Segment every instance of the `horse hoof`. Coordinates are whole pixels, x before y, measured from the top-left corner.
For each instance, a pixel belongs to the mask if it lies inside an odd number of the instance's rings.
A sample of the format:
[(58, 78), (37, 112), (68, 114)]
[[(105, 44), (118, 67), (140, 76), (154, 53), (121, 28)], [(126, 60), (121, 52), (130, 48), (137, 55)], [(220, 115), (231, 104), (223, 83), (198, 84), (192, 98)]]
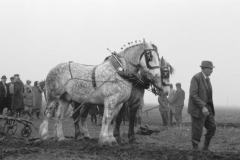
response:
[(75, 134), (75, 139), (78, 141), (84, 141), (84, 139), (82, 135), (80, 134)]
[(104, 146), (105, 145), (110, 146), (114, 146), (112, 145), (117, 146), (118, 144), (118, 143), (115, 138), (116, 137), (107, 137), (103, 138), (101, 139), (103, 140), (99, 139), (99, 144)]
[(83, 137), (83, 139), (87, 141), (93, 139), (90, 137)]
[(44, 141), (51, 139), (51, 138), (47, 133), (45, 136), (44, 134), (41, 138), (41, 140), (45, 140)]
[(39, 139), (34, 141), (30, 144), (33, 146), (36, 146), (41, 144), (42, 142), (43, 144), (43, 140)]
[(118, 144), (122, 144), (122, 142), (123, 142), (121, 137), (115, 137)]
[(60, 142), (68, 140), (64, 137), (59, 137), (58, 140)]
[(129, 141), (129, 143), (137, 143), (136, 138), (130, 138)]
[(102, 146), (112, 146), (112, 143), (109, 137), (101, 137), (103, 138), (99, 138), (99, 144)]

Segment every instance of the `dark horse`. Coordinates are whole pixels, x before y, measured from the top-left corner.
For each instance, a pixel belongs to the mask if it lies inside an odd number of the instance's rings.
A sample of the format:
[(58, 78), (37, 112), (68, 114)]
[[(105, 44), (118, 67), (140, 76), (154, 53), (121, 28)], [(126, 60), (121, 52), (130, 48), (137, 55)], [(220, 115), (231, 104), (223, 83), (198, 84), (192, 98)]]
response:
[[(127, 102), (124, 103), (123, 106), (119, 112), (117, 117), (116, 120), (116, 124), (114, 130), (114, 135), (119, 143), (121, 143), (120, 128), (121, 123), (124, 116), (125, 111), (124, 110), (129, 108), (130, 113), (129, 114), (129, 129), (128, 134), (129, 142), (132, 143), (136, 142), (136, 140), (134, 132), (134, 125), (136, 117), (136, 114), (138, 110), (142, 102), (143, 104), (143, 99), (145, 91), (149, 86), (151, 84), (143, 83), (137, 83), (133, 88), (132, 86), (132, 91), (130, 97)], [(166, 62), (162, 57), (160, 66), (161, 70), (165, 70), (164, 69), (168, 70), (170, 74), (173, 74), (174, 70), (174, 68), (167, 62)], [(168, 78), (166, 78), (164, 83), (170, 83), (169, 82), (169, 76), (168, 74)]]

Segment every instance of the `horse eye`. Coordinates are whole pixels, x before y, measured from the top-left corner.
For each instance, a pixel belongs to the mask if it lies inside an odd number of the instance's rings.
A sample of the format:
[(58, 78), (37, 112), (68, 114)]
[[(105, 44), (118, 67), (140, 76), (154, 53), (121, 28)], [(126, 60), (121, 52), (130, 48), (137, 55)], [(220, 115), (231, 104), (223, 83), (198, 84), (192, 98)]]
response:
[(153, 54), (149, 53), (147, 55), (149, 61), (153, 60), (152, 59), (152, 55)]

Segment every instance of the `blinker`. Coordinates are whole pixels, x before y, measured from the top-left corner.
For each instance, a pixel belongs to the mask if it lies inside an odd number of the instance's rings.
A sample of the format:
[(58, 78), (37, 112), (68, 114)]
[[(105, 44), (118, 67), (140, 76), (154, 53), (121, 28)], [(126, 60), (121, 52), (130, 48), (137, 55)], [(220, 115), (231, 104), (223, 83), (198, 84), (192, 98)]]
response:
[(169, 78), (169, 71), (166, 67), (165, 69), (161, 69), (161, 73), (162, 79), (166, 79)]

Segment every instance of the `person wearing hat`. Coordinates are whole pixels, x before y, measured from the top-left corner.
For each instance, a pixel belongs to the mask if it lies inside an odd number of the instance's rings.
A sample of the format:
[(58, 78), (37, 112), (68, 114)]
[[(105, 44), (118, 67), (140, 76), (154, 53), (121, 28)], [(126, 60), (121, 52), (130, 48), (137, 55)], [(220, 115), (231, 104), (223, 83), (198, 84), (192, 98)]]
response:
[(6, 82), (7, 78), (4, 74), (1, 78), (0, 87), (0, 114), (2, 114), (3, 110), (3, 109), (7, 107), (7, 93), (8, 95), (7, 90), (7, 86)]
[(168, 126), (169, 122), (168, 114), (169, 110), (168, 100), (167, 97), (167, 92), (165, 95), (159, 96), (158, 95), (159, 109), (162, 119), (163, 126)]
[(8, 110), (11, 110), (11, 105), (14, 92), (14, 77), (12, 77), (10, 78), (11, 82), (7, 83), (7, 92), (8, 90), (7, 99), (7, 106)]
[(22, 112), (24, 107), (23, 100), (24, 89), (24, 85), (22, 81), (20, 80), (19, 75), (20, 74), (15, 74), (14, 77), (14, 94), (12, 100), (11, 108), (12, 110), (16, 110), (17, 115), (16, 116), (16, 117), (20, 117), (22, 116)]
[(177, 123), (180, 128), (182, 127), (182, 112), (184, 104), (185, 97), (185, 93), (183, 89), (181, 87), (181, 83), (176, 83), (176, 87), (177, 89), (174, 95), (174, 96), (172, 103), (173, 107), (174, 105), (175, 111), (175, 116)]
[(32, 91), (31, 81), (30, 80), (26, 80), (26, 85), (25, 83), (24, 88), (24, 89), (26, 93), (26, 88), (29, 87)]
[(191, 80), (189, 98), (188, 108), (188, 112), (191, 116), (192, 128), (191, 132), (192, 132), (191, 136), (192, 144), (194, 150), (198, 150), (198, 145), (199, 145), (203, 130), (203, 127), (205, 127), (206, 131), (203, 148), (204, 151), (209, 151), (209, 148), (210, 142), (215, 133), (216, 129), (216, 125), (214, 116), (215, 116), (214, 106), (212, 96), (212, 86), (209, 77), (212, 73), (214, 67), (212, 62), (210, 61), (202, 61), (201, 68), (202, 71), (194, 75), (192, 79)]

